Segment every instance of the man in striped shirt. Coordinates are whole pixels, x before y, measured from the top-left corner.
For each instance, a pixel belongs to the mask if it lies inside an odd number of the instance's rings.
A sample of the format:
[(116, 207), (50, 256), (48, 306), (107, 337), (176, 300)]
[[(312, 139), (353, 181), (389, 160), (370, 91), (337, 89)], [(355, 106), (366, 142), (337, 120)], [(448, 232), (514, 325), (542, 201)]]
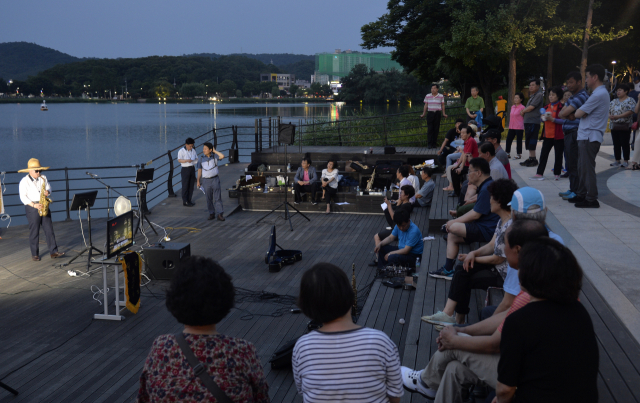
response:
[(562, 127), (564, 134), (564, 143), (566, 158), (566, 169), (568, 174), (570, 185), (568, 190), (558, 194), (565, 200), (575, 197), (579, 186), (578, 169), (578, 145), (577, 138), (580, 119), (575, 117), (575, 111), (579, 109), (587, 100), (589, 96), (582, 83), (582, 77), (579, 71), (573, 71), (567, 75), (566, 80), (567, 90), (573, 94), (565, 105), (561, 110), (559, 114), (560, 119), (565, 119)]
[[(401, 371), (404, 388), (411, 392), (416, 392), (438, 403), (463, 403), (462, 391), (463, 385), (475, 385), (481, 381), (495, 389), (497, 385), (497, 369), (500, 358), (500, 345), (503, 325), (506, 317), (529, 303), (529, 294), (521, 291), (512, 304), (509, 311), (494, 315), (478, 323), (462, 328), (455, 326), (446, 326), (436, 340), (438, 349), (424, 370), (418, 371), (402, 366)], [(505, 255), (510, 266), (516, 270), (518, 269), (518, 253), (525, 244), (539, 238), (548, 236), (548, 231), (542, 223), (532, 220), (517, 220), (505, 232)]]
[(437, 141), (440, 125), (441, 117), (447, 118), (445, 111), (445, 103), (443, 95), (438, 93), (439, 87), (437, 84), (432, 84), (431, 93), (426, 95), (424, 101), (425, 106), (421, 118), (427, 115), (428, 135), (428, 148), (437, 148)]

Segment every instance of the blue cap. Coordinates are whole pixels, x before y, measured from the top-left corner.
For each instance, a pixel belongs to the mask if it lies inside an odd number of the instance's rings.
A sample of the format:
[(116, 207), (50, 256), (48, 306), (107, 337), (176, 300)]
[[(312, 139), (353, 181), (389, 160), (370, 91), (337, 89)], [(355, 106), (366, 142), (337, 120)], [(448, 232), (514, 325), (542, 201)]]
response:
[(512, 207), (510, 208), (521, 213), (535, 213), (545, 209), (545, 203), (543, 194), (537, 189), (530, 187), (524, 187), (515, 191), (513, 195), (512, 200), (508, 205)]
[(546, 109), (544, 108), (540, 108), (540, 114), (544, 114), (546, 113)]

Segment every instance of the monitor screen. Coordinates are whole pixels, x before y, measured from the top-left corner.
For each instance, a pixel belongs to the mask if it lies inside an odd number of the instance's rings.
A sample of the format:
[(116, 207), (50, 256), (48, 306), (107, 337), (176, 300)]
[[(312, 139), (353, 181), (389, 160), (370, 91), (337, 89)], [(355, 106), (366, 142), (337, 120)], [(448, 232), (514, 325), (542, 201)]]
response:
[(107, 221), (107, 258), (109, 259), (116, 256), (116, 255), (132, 246), (133, 242), (133, 211), (130, 211), (117, 217)]

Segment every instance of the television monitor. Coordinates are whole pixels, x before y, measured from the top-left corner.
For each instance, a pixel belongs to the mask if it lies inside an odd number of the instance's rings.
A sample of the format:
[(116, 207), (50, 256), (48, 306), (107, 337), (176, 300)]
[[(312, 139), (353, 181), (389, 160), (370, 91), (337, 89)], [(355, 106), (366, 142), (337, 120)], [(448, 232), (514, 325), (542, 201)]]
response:
[(144, 169), (138, 169), (136, 173), (136, 182), (148, 182), (153, 181), (154, 172), (154, 168), (148, 168)]
[(121, 252), (127, 249), (133, 245), (133, 211), (130, 211), (107, 221), (107, 259), (110, 259), (116, 256)]

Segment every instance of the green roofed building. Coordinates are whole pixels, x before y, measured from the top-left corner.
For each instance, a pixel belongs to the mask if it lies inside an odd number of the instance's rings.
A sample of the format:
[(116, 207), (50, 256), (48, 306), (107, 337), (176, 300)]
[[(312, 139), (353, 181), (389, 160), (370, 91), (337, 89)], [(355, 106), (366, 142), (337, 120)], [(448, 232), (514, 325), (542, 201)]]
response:
[(390, 54), (380, 53), (370, 53), (352, 52), (349, 50), (342, 52), (338, 48), (334, 53), (324, 53), (316, 54), (315, 61), (315, 75), (317, 79), (315, 81), (336, 80), (349, 74), (355, 65), (359, 64), (363, 64), (377, 72), (395, 69), (401, 71), (403, 70), (402, 66), (398, 63), (392, 60)]

